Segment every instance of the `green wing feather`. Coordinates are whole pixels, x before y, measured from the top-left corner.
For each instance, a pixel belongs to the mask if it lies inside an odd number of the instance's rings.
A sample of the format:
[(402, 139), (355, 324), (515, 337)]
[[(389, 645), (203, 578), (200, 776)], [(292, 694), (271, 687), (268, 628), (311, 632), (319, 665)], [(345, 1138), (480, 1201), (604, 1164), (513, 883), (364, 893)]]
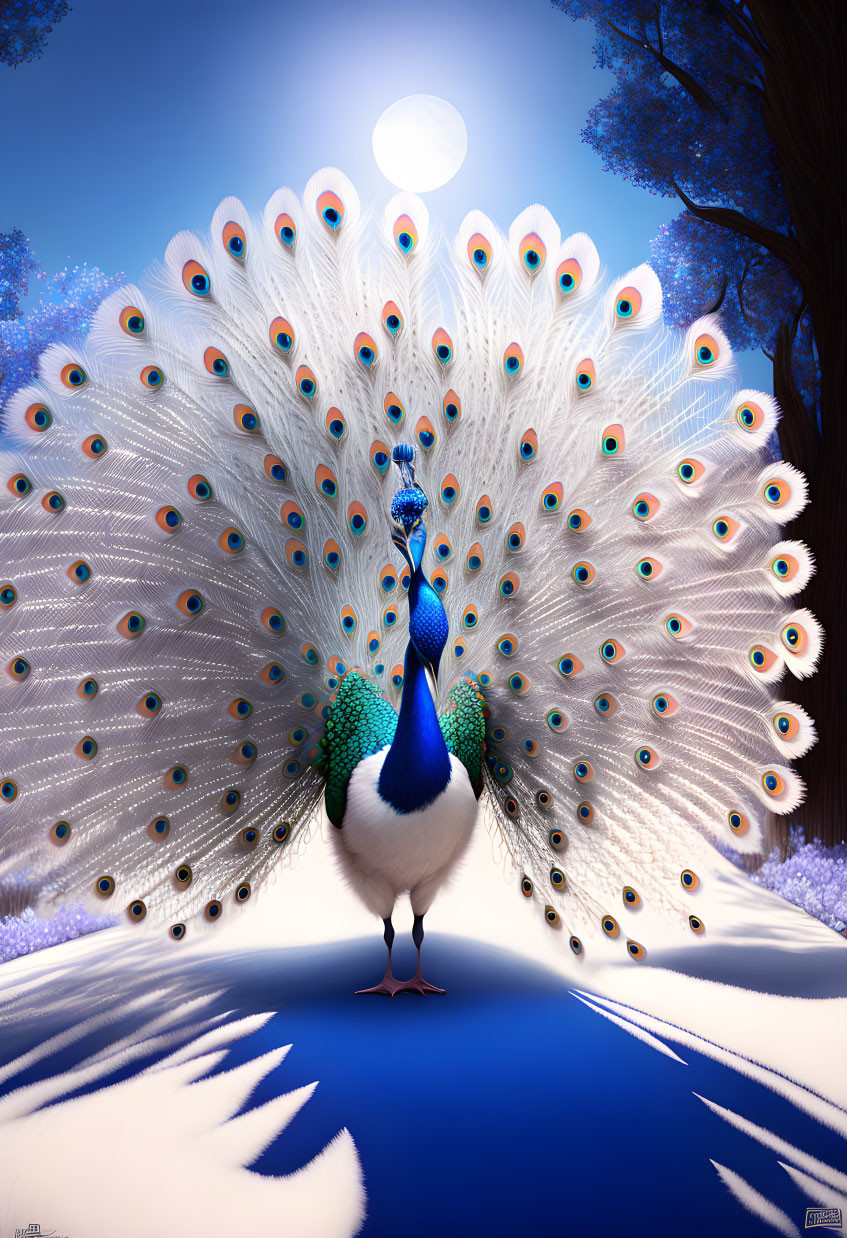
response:
[(478, 799), (482, 789), (482, 764), (485, 736), (485, 702), (479, 691), (478, 685), (472, 679), (462, 679), (450, 690), (450, 706), (438, 719), (449, 752), (457, 757), (465, 767), (472, 786)]
[(392, 743), (399, 718), (392, 706), (383, 698), (377, 685), (364, 679), (357, 671), (351, 671), (342, 678), (327, 722), (326, 731), (320, 743), (322, 754), (316, 765), (326, 773), (325, 803), (328, 817), (334, 826), (341, 827), (346, 807), (348, 785), (354, 769), (364, 759)]

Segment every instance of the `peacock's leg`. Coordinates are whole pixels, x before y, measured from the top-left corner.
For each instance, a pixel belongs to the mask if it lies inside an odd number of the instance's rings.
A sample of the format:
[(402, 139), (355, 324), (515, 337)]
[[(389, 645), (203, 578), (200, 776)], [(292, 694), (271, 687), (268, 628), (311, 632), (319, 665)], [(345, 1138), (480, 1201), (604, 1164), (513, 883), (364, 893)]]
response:
[(384, 918), (384, 938), (388, 951), (387, 963), (385, 974), (381, 982), (373, 987), (356, 991), (356, 994), (381, 994), (393, 997), (396, 993), (405, 987), (405, 983), (393, 978), (391, 962), (391, 954), (395, 933), (392, 922), (391, 917)]
[(415, 914), (412, 934), (414, 943), (417, 949), (418, 963), (416, 975), (410, 980), (399, 984), (397, 991), (406, 991), (418, 993), (422, 995), (429, 993), (444, 994), (445, 990), (431, 984), (422, 977), (421, 968), (421, 948), (424, 937), (423, 914)]

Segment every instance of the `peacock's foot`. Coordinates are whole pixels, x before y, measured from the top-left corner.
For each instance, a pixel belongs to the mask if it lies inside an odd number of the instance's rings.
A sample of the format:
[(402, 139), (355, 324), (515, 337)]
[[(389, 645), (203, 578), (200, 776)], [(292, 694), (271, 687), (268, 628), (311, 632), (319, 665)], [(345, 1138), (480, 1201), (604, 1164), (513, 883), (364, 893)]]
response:
[(429, 983), (419, 973), (410, 980), (400, 983), (397, 991), (406, 991), (424, 995), (430, 993), (443, 995), (445, 990)]
[(396, 979), (392, 975), (387, 973), (379, 984), (362, 990), (357, 990), (355, 995), (372, 994), (379, 994), (392, 997), (398, 992), (402, 991), (409, 982), (404, 982)]

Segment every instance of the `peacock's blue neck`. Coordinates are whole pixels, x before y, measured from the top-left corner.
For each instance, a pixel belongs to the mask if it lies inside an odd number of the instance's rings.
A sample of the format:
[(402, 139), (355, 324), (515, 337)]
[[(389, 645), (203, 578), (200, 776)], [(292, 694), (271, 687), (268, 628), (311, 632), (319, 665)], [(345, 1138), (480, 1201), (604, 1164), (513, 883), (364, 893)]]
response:
[(404, 814), (423, 808), (440, 794), (450, 781), (451, 767), (449, 755), (439, 723), (424, 667), (411, 640), (406, 648), (403, 689), (397, 727), (394, 738), (381, 770), (378, 786), (379, 795), (399, 813)]

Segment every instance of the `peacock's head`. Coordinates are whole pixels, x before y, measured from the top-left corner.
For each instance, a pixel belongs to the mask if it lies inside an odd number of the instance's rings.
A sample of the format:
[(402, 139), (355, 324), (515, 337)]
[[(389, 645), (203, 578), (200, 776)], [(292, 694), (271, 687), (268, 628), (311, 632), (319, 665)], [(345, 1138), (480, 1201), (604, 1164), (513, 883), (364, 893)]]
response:
[(426, 542), (426, 532), (423, 516), (428, 504), (427, 496), (415, 479), (414, 461), (416, 452), (410, 444), (399, 444), (393, 448), (393, 460), (400, 472), (403, 485), (395, 494), (392, 501), (391, 514), (396, 526), (392, 538), (409, 565), (412, 572), (409, 594), (410, 613), (409, 622), (409, 637), (420, 659), (432, 672), (436, 680), (441, 657), (448, 638), (449, 626), (445, 610), (437, 593), (425, 579), (420, 566)]

